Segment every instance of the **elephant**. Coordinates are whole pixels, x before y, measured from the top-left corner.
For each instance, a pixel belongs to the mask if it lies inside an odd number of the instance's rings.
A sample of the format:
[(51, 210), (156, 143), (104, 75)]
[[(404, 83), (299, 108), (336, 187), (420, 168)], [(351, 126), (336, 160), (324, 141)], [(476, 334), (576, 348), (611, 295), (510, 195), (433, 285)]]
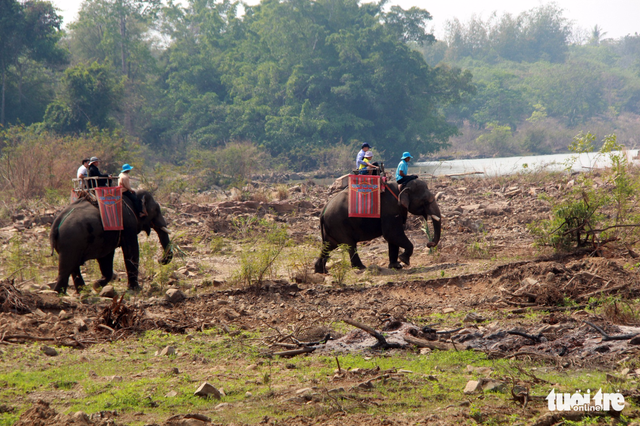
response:
[(80, 198), (62, 210), (54, 219), (50, 232), (51, 248), (59, 254), (58, 273), (54, 290), (60, 293), (66, 293), (69, 277), (73, 277), (75, 289), (79, 293), (85, 284), (79, 267), (91, 259), (97, 259), (102, 277), (94, 283), (94, 288), (104, 287), (113, 277), (113, 261), (116, 247), (121, 247), (124, 257), (129, 289), (135, 291), (140, 289), (138, 282), (139, 248), (137, 235), (143, 230), (149, 235), (153, 227), (164, 250), (160, 263), (167, 264), (172, 260), (173, 254), (166, 222), (162, 214), (160, 206), (148, 191), (136, 191), (148, 215), (138, 219), (131, 202), (127, 197), (123, 197), (123, 231), (104, 231), (99, 210), (96, 205), (84, 198)]
[[(355, 249), (358, 242), (369, 241), (382, 235), (388, 243), (389, 268), (399, 269), (403, 267), (397, 259), (410, 266), (410, 257), (413, 253), (413, 245), (404, 233), (404, 226), (408, 212), (432, 219), (434, 230), (433, 240), (428, 243), (426, 247), (435, 247), (439, 242), (441, 234), (441, 213), (435, 198), (424, 181), (416, 179), (405, 184), (399, 194), (397, 183), (388, 183), (385, 191), (380, 194), (380, 218), (361, 218), (348, 216), (348, 187), (328, 201), (320, 217), (320, 226), (323, 245), (321, 254), (315, 263), (315, 273), (327, 273), (326, 265), (330, 252), (343, 244), (347, 244), (352, 267), (361, 269), (365, 269)], [(399, 255), (399, 247), (404, 249), (403, 253)]]

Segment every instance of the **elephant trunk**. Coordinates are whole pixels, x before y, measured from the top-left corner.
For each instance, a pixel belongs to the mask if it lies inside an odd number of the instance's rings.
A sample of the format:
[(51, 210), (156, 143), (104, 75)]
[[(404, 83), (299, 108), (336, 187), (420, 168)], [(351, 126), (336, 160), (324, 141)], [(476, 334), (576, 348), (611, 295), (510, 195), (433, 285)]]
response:
[(438, 245), (441, 235), (441, 229), (442, 225), (441, 220), (441, 214), (439, 208), (436, 206), (431, 209), (431, 214), (425, 216), (426, 221), (430, 216), (433, 224), (434, 232), (433, 239), (426, 245), (430, 248)]
[(169, 236), (168, 232), (165, 231), (166, 228), (162, 229), (156, 229), (155, 230), (158, 235), (161, 244), (163, 248), (163, 255), (159, 262), (164, 265), (170, 263), (173, 257), (173, 251), (171, 242)]

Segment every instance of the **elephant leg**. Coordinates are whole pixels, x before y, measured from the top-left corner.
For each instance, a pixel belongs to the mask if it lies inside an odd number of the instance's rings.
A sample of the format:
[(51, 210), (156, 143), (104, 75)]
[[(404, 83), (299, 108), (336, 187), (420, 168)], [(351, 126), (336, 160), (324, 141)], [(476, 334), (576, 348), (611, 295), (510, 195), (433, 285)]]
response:
[(122, 245), (122, 248), (128, 280), (128, 286), (130, 290), (138, 291), (140, 288), (138, 281), (139, 261), (139, 249), (137, 237), (136, 235), (132, 240)]
[(352, 244), (354, 245), (349, 245), (348, 250), (351, 262), (351, 266), (354, 268), (362, 269), (366, 269), (366, 268), (361, 261), (361, 260), (357, 252), (356, 243)]
[[(402, 230), (402, 225), (398, 222), (396, 229), (390, 228), (382, 234), (387, 241), (389, 246), (389, 259), (390, 263), (388, 267), (397, 269), (399, 264), (398, 259), (407, 265), (410, 265), (410, 258), (413, 253), (413, 245), (411, 242)], [(399, 248), (403, 248), (404, 252), (398, 256)]]
[(62, 294), (66, 294), (67, 289), (69, 280), (69, 277), (77, 266), (74, 266), (73, 261), (69, 256), (62, 253), (59, 253), (58, 275), (54, 289), (57, 293)]
[(101, 258), (97, 259), (100, 269), (102, 277), (93, 284), (94, 290), (99, 291), (100, 288), (106, 286), (110, 282), (113, 277), (113, 264), (114, 252), (111, 253)]
[(402, 269), (402, 265), (398, 262), (399, 246), (398, 246), (394, 244), (388, 243), (388, 247), (389, 263), (388, 267), (391, 269)]
[(81, 274), (80, 267), (77, 267), (75, 271), (73, 271), (71, 275), (72, 275), (73, 280), (75, 289), (79, 295), (81, 291), (85, 284), (84, 280)]
[(326, 265), (330, 255), (330, 252), (336, 249), (337, 245), (333, 243), (327, 241), (323, 243), (323, 247), (321, 251), (320, 257), (315, 261), (314, 269), (316, 273), (327, 274), (328, 272)]

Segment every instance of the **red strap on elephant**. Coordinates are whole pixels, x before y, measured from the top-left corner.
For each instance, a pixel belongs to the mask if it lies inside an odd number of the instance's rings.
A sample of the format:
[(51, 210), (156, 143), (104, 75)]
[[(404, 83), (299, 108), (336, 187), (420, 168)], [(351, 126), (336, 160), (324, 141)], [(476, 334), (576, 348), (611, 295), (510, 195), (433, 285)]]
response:
[(385, 186), (394, 197), (399, 201), (399, 198), (398, 197), (386, 183), (384, 184)]

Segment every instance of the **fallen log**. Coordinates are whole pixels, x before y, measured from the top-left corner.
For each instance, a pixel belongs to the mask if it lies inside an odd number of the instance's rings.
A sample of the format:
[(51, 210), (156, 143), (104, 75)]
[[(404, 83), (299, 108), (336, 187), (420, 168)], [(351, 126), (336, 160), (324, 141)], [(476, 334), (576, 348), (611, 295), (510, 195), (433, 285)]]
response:
[(512, 331), (507, 331), (507, 333), (512, 335), (516, 335), (527, 338), (537, 343), (541, 343), (542, 334), (540, 333), (537, 335), (532, 335), (522, 332), (515, 330), (510, 330)]
[(575, 306), (556, 307), (540, 306), (535, 306), (526, 308), (514, 309), (508, 312), (515, 314), (520, 314), (525, 313), (529, 311), (541, 311), (558, 312), (572, 310), (578, 310), (583, 309), (588, 305), (577, 305)]
[(365, 331), (371, 335), (376, 338), (377, 342), (372, 348), (380, 348), (384, 349), (395, 348), (401, 348), (402, 346), (396, 343), (388, 343), (383, 335), (379, 333), (372, 328), (349, 319), (343, 319), (343, 323), (344, 322), (353, 326), (361, 329)]
[(417, 338), (413, 336), (409, 335), (402, 336), (406, 342), (413, 345), (417, 346), (421, 348), (428, 348), (432, 350), (449, 350), (454, 349), (453, 345), (448, 343), (434, 341), (430, 341), (423, 339)]
[(607, 334), (603, 329), (596, 325), (590, 322), (586, 321), (584, 321), (584, 322), (592, 327), (597, 331), (603, 336), (602, 341), (628, 340), (633, 338), (639, 335), (640, 333), (629, 334), (619, 335), (612, 336)]
[(584, 300), (585, 298), (587, 301), (590, 297), (601, 294), (609, 293), (626, 288), (629, 284), (622, 284), (620, 285), (615, 286), (608, 288), (602, 289), (590, 292), (590, 293), (583, 294), (577, 297), (578, 300)]
[(271, 355), (286, 356), (292, 356), (306, 353), (310, 353), (314, 351), (316, 348), (312, 347), (303, 347), (301, 348), (292, 350), (276, 352)]

